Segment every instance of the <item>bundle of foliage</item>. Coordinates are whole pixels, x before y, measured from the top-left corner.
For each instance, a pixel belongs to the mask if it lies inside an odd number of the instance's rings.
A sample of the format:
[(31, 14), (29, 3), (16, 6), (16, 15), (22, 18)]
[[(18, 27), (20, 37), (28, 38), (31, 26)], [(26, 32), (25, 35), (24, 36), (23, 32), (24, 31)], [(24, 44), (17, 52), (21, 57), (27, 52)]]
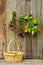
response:
[(14, 27), (14, 26), (16, 23), (16, 11), (13, 11), (12, 14), (12, 20), (10, 22), (10, 27)]
[(38, 20), (33, 18), (32, 13), (30, 13), (29, 19), (26, 23), (26, 24), (23, 29), (24, 29), (24, 33), (30, 33), (32, 35), (38, 34), (37, 33), (40, 29), (38, 24)]
[[(19, 33), (23, 35), (28, 33), (32, 35), (33, 35), (37, 34), (40, 29), (38, 24), (38, 20), (34, 18), (33, 17), (32, 12), (31, 10), (29, 17), (25, 15), (21, 15), (19, 18)], [(13, 26), (13, 27), (15, 26), (18, 27), (15, 25), (17, 20), (16, 19), (16, 12), (14, 10), (12, 14), (11, 26)]]

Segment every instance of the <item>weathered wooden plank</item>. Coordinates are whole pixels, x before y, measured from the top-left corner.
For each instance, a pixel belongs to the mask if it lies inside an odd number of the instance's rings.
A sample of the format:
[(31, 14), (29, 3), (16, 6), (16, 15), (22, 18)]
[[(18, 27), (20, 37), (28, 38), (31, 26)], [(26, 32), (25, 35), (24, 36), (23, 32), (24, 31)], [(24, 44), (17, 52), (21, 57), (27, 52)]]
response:
[[(16, 3), (16, 7), (17, 17), (18, 19), (20, 15), (25, 15), (25, 0), (17, 0)], [(26, 55), (26, 36), (22, 37), (24, 38), (20, 37), (18, 37), (16, 38), (20, 41), (20, 50), (24, 52), (24, 59)], [(19, 13), (18, 14), (18, 12), (19, 12)], [(20, 39), (18, 39), (18, 38), (19, 38)]]
[(42, 26), (41, 37), (42, 49), (42, 59), (43, 57), (43, 0), (42, 1)]
[(10, 29), (9, 28), (9, 22), (11, 21), (12, 17), (12, 12), (15, 11), (16, 11), (16, 0), (11, 1), (13, 0), (7, 0), (7, 42), (8, 44), (10, 40), (13, 39), (14, 39), (14, 40), (10, 46), (10, 50), (15, 50), (15, 44), (14, 46), (15, 42), (15, 32)]
[[(36, 58), (37, 52), (37, 36), (32, 36), (32, 58)], [(36, 4), (37, 6), (36, 2), (38, 1), (34, 0), (31, 0), (31, 9), (33, 13), (33, 17), (36, 18), (36, 11), (37, 7)]]
[(29, 12), (31, 9), (31, 0), (25, 0), (25, 15), (28, 15), (29, 17)]
[(43, 0), (42, 1), (42, 25), (43, 23)]
[(5, 6), (6, 8), (5, 4), (6, 6), (6, 1), (4, 0), (2, 0), (2, 5), (1, 12), (5, 12)]
[(36, 16), (37, 11), (36, 13), (37, 6), (36, 5), (36, 0), (31, 0), (31, 8), (33, 15), (34, 18), (36, 18), (37, 14)]
[(38, 36), (32, 36), (32, 58), (35, 59), (37, 58), (37, 38), (36, 37)]
[(26, 58), (27, 58), (31, 59), (32, 57), (32, 42), (31, 35), (27, 34), (26, 37)]
[[(31, 35), (28, 35), (27, 33), (26, 38), (26, 58), (30, 58), (30, 60), (32, 55), (31, 52), (32, 52), (31, 45)], [(31, 1), (29, 0), (25, 0), (25, 15), (28, 15), (29, 17), (29, 12), (31, 8)]]
[(20, 47), (19, 45), (20, 51), (23, 51), (24, 53), (24, 58), (26, 58), (26, 53), (27, 55), (26, 50), (26, 36), (23, 37), (19, 36), (15, 38), (20, 42)]
[[(25, 15), (25, 0), (17, 0), (16, 3), (16, 9), (17, 13), (17, 17), (18, 19), (20, 15)], [(18, 14), (18, 12), (19, 12), (19, 13)]]
[[(4, 3), (7, 1), (4, 0), (4, 2), (1, 0), (0, 1), (0, 50), (1, 54), (0, 52), (0, 58), (2, 58), (2, 55), (5, 50), (6, 46), (5, 48), (6, 41), (5, 38), (6, 34), (5, 36), (6, 32), (5, 33), (6, 28), (5, 30), (6, 25), (3, 24), (5, 24), (6, 16), (5, 8), (6, 4)], [(2, 42), (2, 40), (3, 40), (3, 41)]]
[[(42, 32), (43, 32), (42, 29), (40, 29), (40, 31), (37, 36), (37, 56), (38, 58), (42, 58), (42, 41), (41, 43), (42, 39), (41, 41), (42, 37), (41, 39), (42, 35), (41, 31)], [(42, 11), (42, 0), (37, 0), (37, 20), (38, 18), (40, 28), (43, 28), (42, 27), (42, 23), (41, 25), (42, 19), (42, 13), (41, 15)]]
[(0, 1), (0, 14), (1, 14), (2, 2), (1, 0)]
[(26, 58), (27, 53), (26, 52), (26, 36), (25, 34), (23, 41), (24, 45), (23, 50), (24, 54), (24, 58)]

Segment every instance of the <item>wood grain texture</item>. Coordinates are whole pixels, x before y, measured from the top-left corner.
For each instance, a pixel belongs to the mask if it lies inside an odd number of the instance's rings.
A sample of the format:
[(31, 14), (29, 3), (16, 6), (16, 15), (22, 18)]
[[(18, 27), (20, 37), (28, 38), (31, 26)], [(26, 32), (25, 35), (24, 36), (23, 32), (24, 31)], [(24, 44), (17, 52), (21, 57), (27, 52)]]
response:
[[(32, 36), (32, 57), (33, 59), (38, 57), (36, 56), (37, 54), (37, 36)], [(37, 6), (36, 7), (37, 3), (37, 0), (31, 0), (31, 9), (33, 13), (33, 17), (36, 18)]]
[(31, 35), (28, 35), (27, 33), (26, 38), (26, 58), (32, 59), (30, 58), (32, 58), (32, 40)]
[(27, 0), (25, 0), (25, 15), (28, 15), (29, 17), (29, 12), (31, 9), (31, 1)]
[[(25, 0), (17, 0), (16, 2), (16, 6), (17, 10), (16, 8), (17, 15), (17, 17), (18, 19), (20, 15), (25, 15)], [(20, 37), (18, 37), (16, 38), (20, 41), (20, 50), (24, 52), (24, 59), (26, 55), (26, 36), (22, 37), (24, 38)], [(19, 12), (19, 13), (18, 14), (18, 12)], [(18, 39), (18, 38), (19, 38), (20, 39)]]
[[(1, 46), (0, 48), (1, 52), (4, 51), (3, 48), (5, 49), (6, 45), (6, 44), (4, 45), (5, 42), (7, 41), (7, 44), (9, 43), (10, 39), (12, 39), (13, 37), (14, 41), (12, 42), (13, 44), (11, 44), (10, 49), (11, 50), (15, 50), (15, 47), (14, 42), (15, 44), (16, 39), (20, 42), (20, 46), (19, 46), (21, 51), (25, 52), (24, 53), (24, 58), (35, 59), (42, 59), (43, 57), (43, 0), (7, 0), (7, 5), (7, 9), (5, 8), (6, 6), (4, 5), (5, 3), (5, 0), (4, 0), (0, 0), (0, 20), (1, 22), (2, 20), (2, 24), (0, 21), (0, 33), (2, 36), (0, 36), (0, 44), (1, 42), (0, 47), (1, 45), (2, 47)], [(9, 23), (12, 18), (12, 11), (14, 11), (14, 9), (17, 13), (17, 20), (19, 16), (22, 15), (28, 15), (29, 17), (29, 12), (31, 9), (33, 13), (33, 17), (38, 19), (40, 28), (41, 28), (39, 34), (38, 32), (37, 36), (33, 36), (26, 34), (28, 35), (25, 35), (22, 39), (19, 35), (18, 37), (16, 31), (11, 31), (9, 28)], [(7, 16), (5, 15), (5, 13), (6, 15), (5, 10), (7, 11)], [(7, 18), (7, 24), (6, 21), (5, 23), (6, 19), (5, 21), (6, 17), (5, 19), (6, 16)], [(2, 1), (3, 1), (4, 4), (2, 5)], [(6, 29), (7, 29), (7, 35), (6, 33)], [(3, 32), (4, 35), (2, 35)], [(3, 44), (3, 46), (2, 46), (2, 42)], [(3, 39), (3, 41), (1, 40)], [(2, 8), (2, 9), (1, 10), (1, 8)], [(4, 11), (4, 14), (3, 13)], [(2, 13), (2, 16), (1, 15)], [(3, 16), (5, 16), (5, 17), (4, 17)], [(2, 26), (3, 26), (3, 27), (2, 28)], [(6, 39), (6, 37), (7, 37), (7, 38)], [(1, 53), (1, 55), (2, 55), (2, 54)], [(1, 57), (1, 56), (0, 55), (0, 57)], [(6, 27), (7, 27), (7, 28), (6, 28)], [(3, 38), (2, 38), (2, 37), (3, 37)], [(4, 43), (3, 42), (4, 41)]]
[[(37, 36), (37, 54), (38, 58), (42, 58), (42, 37), (41, 39), (42, 33), (40, 32), (43, 32), (42, 29), (42, 22), (41, 24), (42, 20), (42, 13), (41, 15), (42, 11), (42, 0), (37, 0), (37, 18), (39, 22), (40, 30), (40, 31)], [(40, 4), (40, 5), (39, 6), (39, 4)]]
[(42, 16), (42, 21), (41, 24), (42, 22), (41, 33), (41, 37), (42, 49), (42, 60), (43, 58), (43, 0), (42, 1), (42, 14), (41, 12)]
[(19, 17), (21, 15), (25, 15), (25, 0), (18, 0), (16, 1), (16, 5), (17, 17)]
[(7, 46), (9, 42), (11, 39), (14, 39), (14, 40), (10, 46), (10, 50), (15, 50), (15, 36), (15, 32), (10, 29), (9, 28), (9, 22), (11, 21), (12, 17), (12, 12), (16, 10), (16, 0), (11, 1), (13, 0), (7, 0)]
[(0, 0), (0, 58), (4, 57), (3, 56), (3, 52), (5, 51), (6, 47), (6, 28), (5, 30), (6, 26), (5, 22), (7, 17), (6, 16), (6, 10), (5, 12), (6, 7), (5, 9), (6, 4), (6, 0)]

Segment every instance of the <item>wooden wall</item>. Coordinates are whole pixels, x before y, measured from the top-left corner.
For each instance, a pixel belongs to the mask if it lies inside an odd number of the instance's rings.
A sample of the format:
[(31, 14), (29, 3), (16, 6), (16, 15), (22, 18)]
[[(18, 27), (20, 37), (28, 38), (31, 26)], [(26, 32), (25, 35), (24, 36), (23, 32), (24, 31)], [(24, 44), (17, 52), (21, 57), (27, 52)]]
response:
[[(24, 50), (25, 58), (36, 59), (42, 59), (43, 57), (43, 0), (7, 0), (7, 43), (9, 43), (9, 40), (13, 38), (14, 39), (13, 43), (15, 43), (15, 35), (14, 31), (12, 31), (10, 30), (8, 25), (12, 17), (12, 11), (15, 10), (16, 10), (17, 14), (17, 18), (22, 14), (29, 15), (29, 11), (32, 10), (33, 14), (33, 17), (38, 19), (40, 28), (40, 31), (35, 38), (35, 36), (27, 35), (26, 34), (23, 38), (19, 37), (16, 35), (16, 40), (17, 38), (20, 42), (21, 43), (20, 48), (23, 52)], [(10, 49), (13, 50), (15, 49), (14, 44), (11, 44)], [(12, 46), (13, 46), (13, 47), (12, 48)]]
[(3, 56), (3, 52), (5, 51), (6, 47), (6, 17), (7, 19), (6, 14), (6, 0), (0, 0), (0, 58), (4, 57)]

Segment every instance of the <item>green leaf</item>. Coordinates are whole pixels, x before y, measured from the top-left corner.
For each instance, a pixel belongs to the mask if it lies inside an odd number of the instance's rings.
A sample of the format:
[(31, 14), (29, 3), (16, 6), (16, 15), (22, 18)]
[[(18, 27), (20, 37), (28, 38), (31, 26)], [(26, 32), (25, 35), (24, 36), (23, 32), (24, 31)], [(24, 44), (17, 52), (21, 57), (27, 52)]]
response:
[(33, 24), (36, 25), (34, 24), (38, 25), (38, 20), (37, 19), (33, 19)]
[(16, 11), (13, 11), (12, 13), (13, 17), (16, 17)]
[(27, 20), (28, 18), (28, 16), (24, 16), (24, 19)]
[(31, 30), (34, 31), (34, 27), (32, 27)]
[(16, 52), (13, 52), (14, 56), (17, 56), (18, 52), (14, 51)]
[(27, 33), (31, 33), (31, 29), (29, 27), (27, 31), (29, 32)]
[(34, 26), (34, 29), (37, 29), (38, 27), (39, 26)]
[(30, 19), (34, 18), (32, 17), (34, 16), (30, 16)]
[(24, 16), (22, 15), (18, 18), (20, 19), (24, 19)]
[(28, 22), (25, 24), (29, 27), (30, 26), (30, 22)]
[(27, 20), (28, 18), (28, 16), (21, 15), (19, 18), (21, 20)]
[(31, 34), (34, 35), (35, 32), (33, 30)]

